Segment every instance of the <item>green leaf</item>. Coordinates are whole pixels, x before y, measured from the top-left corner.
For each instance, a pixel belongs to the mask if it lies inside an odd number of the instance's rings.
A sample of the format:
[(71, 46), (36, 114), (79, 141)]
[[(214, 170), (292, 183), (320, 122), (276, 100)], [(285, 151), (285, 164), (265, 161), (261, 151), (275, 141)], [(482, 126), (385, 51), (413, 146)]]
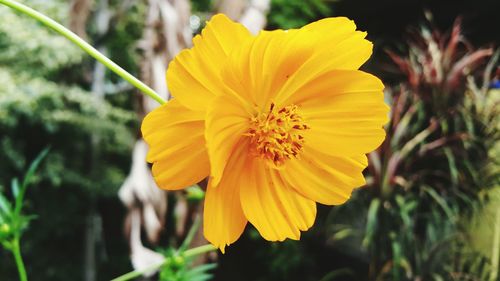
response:
[(377, 216), (380, 205), (380, 199), (376, 198), (374, 199), (373, 199), (369, 207), (367, 216), (367, 220), (365, 236), (362, 243), (364, 247), (368, 247), (371, 244), (374, 233), (375, 234), (377, 226)]
[(217, 264), (215, 263), (208, 263), (210, 264), (206, 264), (198, 266), (194, 268), (189, 271), (191, 273), (196, 273), (205, 272), (216, 268), (217, 266)]
[(393, 241), (392, 244), (393, 264), (393, 268), (392, 266), (393, 272), (393, 280), (400, 280), (400, 274), (399, 267), (401, 266), (401, 262), (403, 258), (402, 249), (401, 244), (397, 241)]
[(457, 168), (455, 158), (450, 148), (446, 147), (444, 150), (444, 152), (448, 161), (449, 168), (450, 172), (450, 177), (453, 185), (455, 188), (458, 184), (458, 173), (459, 173)]
[(14, 198), (17, 198), (19, 194), (20, 189), (19, 184), (19, 182), (17, 178), (14, 178), (11, 182), (11, 190)]
[(184, 275), (184, 279), (186, 280), (193, 281), (201, 281), (210, 280), (213, 276), (212, 274), (206, 273), (209, 271), (217, 267), (217, 264), (213, 263), (209, 263), (211, 264), (206, 264), (198, 266), (188, 270)]
[(51, 148), (46, 148), (39, 154), (31, 164), (26, 174), (25, 175), (22, 185), (22, 190), (23, 188), (24, 190), (31, 180), (36, 170), (41, 162), (46, 156), (48, 153), (50, 149)]
[(354, 233), (356, 232), (351, 228), (344, 228), (346, 229), (342, 229), (336, 232), (332, 237), (333, 240), (341, 240), (346, 238), (352, 236), (353, 232)]
[(213, 275), (211, 274), (202, 274), (188, 278), (184, 279), (187, 281), (207, 281), (211, 279), (212, 279)]
[(391, 147), (397, 147), (399, 143), (400, 143), (402, 138), (410, 127), (409, 124), (415, 113), (413, 110), (408, 110), (403, 116), (400, 120), (391, 138)]
[(12, 210), (10, 202), (6, 199), (4, 195), (0, 193), (0, 214), (3, 213), (7, 214), (11, 213)]
[(433, 198), (443, 210), (450, 220), (455, 221), (455, 216), (453, 211), (448, 205), (445, 199), (438, 194), (435, 190), (427, 186), (425, 186), (424, 185), (423, 190), (431, 196), (431, 198)]
[(21, 186), (18, 190), (18, 194), (16, 197), (15, 208), (15, 212), (18, 216), (20, 213), (22, 208), (24, 197), (27, 187), (31, 180), (36, 170), (41, 162), (49, 152), (49, 148), (46, 148), (39, 154), (31, 164), (26, 173)]

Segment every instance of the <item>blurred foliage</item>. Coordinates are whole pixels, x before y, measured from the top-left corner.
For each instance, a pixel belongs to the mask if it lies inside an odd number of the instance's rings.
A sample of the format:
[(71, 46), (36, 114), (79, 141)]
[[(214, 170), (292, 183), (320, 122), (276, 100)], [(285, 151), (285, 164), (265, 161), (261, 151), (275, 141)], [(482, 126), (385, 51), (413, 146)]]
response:
[[(208, 281), (213, 279), (213, 274), (209, 272), (218, 266), (216, 263), (210, 263), (198, 265), (194, 265), (194, 261), (196, 260), (196, 256), (192, 257), (185, 257), (183, 253), (186, 249), (182, 247), (178, 249), (169, 248), (161, 252), (166, 258), (165, 264), (160, 268), (159, 277), (159, 281)], [(186, 246), (189, 246), (187, 242)]]
[(271, 10), (268, 19), (268, 26), (271, 28), (280, 28), (285, 29), (298, 28), (322, 17), (327, 17), (331, 12), (330, 8), (326, 0), (310, 0), (306, 1), (300, 0), (271, 0)]
[(160, 281), (207, 281), (212, 279), (213, 275), (207, 272), (217, 267), (214, 263), (209, 264), (205, 264), (194, 267), (190, 267), (192, 260), (185, 261), (178, 258), (179, 259), (174, 259), (164, 267), (162, 269), (160, 273)]
[(192, 0), (191, 3), (191, 7), (193, 12), (197, 13), (202, 12), (207, 12), (212, 10), (214, 5), (215, 0)]
[[(127, 125), (135, 123), (135, 115), (97, 100), (80, 88), (60, 86), (53, 82), (38, 78), (30, 78), (22, 73), (11, 73), (8, 69), (0, 68), (0, 130), (4, 136), (0, 144), (2, 148), (0, 177), (5, 179), (8, 175), (17, 173), (25, 167), (25, 160), (32, 150), (51, 144), (55, 148), (44, 170), (44, 175), (51, 185), (58, 186), (75, 185), (88, 190), (91, 194), (102, 193), (111, 195), (115, 193), (123, 178), (124, 174), (120, 169), (104, 159), (98, 163), (103, 168), (98, 176), (106, 181), (96, 181), (89, 177), (88, 170), (88, 164), (83, 161), (91, 151), (90, 135), (97, 134), (101, 137), (99, 149), (108, 153), (112, 157), (117, 154), (126, 154), (133, 142), (133, 137)], [(65, 155), (74, 155), (79, 157), (73, 158), (65, 157)], [(110, 182), (114, 189), (109, 189)]]
[[(213, 274), (209, 272), (218, 266), (216, 263), (208, 263), (199, 265), (195, 265), (194, 262), (198, 255), (188, 256), (185, 254), (192, 243), (201, 225), (201, 217), (197, 216), (194, 220), (185, 238), (178, 249), (168, 248), (162, 251), (166, 260), (165, 264), (161, 267), (159, 275), (161, 281), (208, 281), (213, 279)], [(204, 192), (196, 186), (197, 187), (190, 187), (191, 190), (198, 189), (197, 194), (202, 195), (192, 199), (199, 203), (204, 197)], [(216, 250), (213, 247), (212, 250)]]
[[(56, 71), (63, 65), (79, 64), (82, 60), (82, 52), (72, 44), (68, 44), (67, 40), (42, 27), (30, 18), (23, 16), (19, 16), (8, 9), (2, 8), (0, 11), (0, 16), (4, 22), (12, 23), (8, 25), (4, 24), (0, 25), (0, 57), (0, 65), (7, 66), (9, 70), (15, 73), (20, 72), (27, 74), (33, 77), (46, 77), (52, 72)], [(44, 7), (41, 11), (46, 11), (48, 7)], [(41, 43), (49, 41), (50, 45)], [(10, 87), (15, 87), (15, 85), (10, 85)]]
[[(132, 280), (143, 275), (146, 276), (157, 275), (159, 281), (208, 281), (213, 279), (212, 270), (217, 267), (217, 263), (200, 263), (200, 258), (204, 260), (203, 255), (209, 252), (216, 251), (215, 247), (209, 244), (202, 245), (189, 249), (194, 239), (198, 232), (201, 222), (201, 216), (196, 216), (186, 236), (178, 248), (171, 246), (164, 248), (157, 249), (156, 253), (148, 251), (136, 254), (137, 261), (146, 262), (150, 254), (155, 253), (160, 259), (155, 258), (156, 262), (151, 260), (149, 262), (135, 270), (119, 276), (112, 280)], [(197, 200), (199, 203), (203, 196)], [(200, 192), (205, 194), (200, 188)]]
[(24, 199), (28, 185), (32, 183), (36, 171), (40, 163), (48, 153), (48, 149), (46, 149), (41, 152), (31, 164), (26, 173), (22, 181), (16, 178), (13, 179), (11, 183), (11, 188), (12, 200), (9, 200), (4, 191), (0, 189), (0, 243), (4, 249), (12, 253), (19, 275), (19, 280), (27, 280), (27, 275), (22, 257), (21, 244), (21, 238), (24, 232), (29, 226), (31, 220), (35, 219), (36, 215), (25, 215), (22, 209), (25, 203)]
[[(424, 27), (409, 40), (408, 55), (389, 54), (406, 78), (402, 83), (389, 89), (392, 100), (391, 122), (387, 126), (387, 139), (381, 147), (370, 155), (369, 186), (358, 193), (351, 203), (355, 208), (337, 208), (331, 218), (333, 223), (330, 231), (334, 240), (351, 239), (350, 243), (360, 243), (359, 254), (369, 257), (369, 280), (489, 280), (491, 265), (487, 257), (472, 248), (467, 223), (473, 214), (481, 211), (488, 198), (488, 191), (499, 184), (498, 160), (490, 153), (500, 137), (498, 108), (493, 103), (484, 101), (490, 99), (489, 85), (492, 79), (492, 70), (497, 58), (493, 58), (487, 67), (485, 61), (492, 53), (492, 49), (474, 49), (464, 40), (459, 19), (449, 36)], [(472, 87), (471, 82), (481, 80), (481, 87)]]
[[(100, 222), (109, 209), (99, 215), (100, 202), (115, 202), (114, 220), (120, 221), (117, 228), (108, 230), (113, 224), (106, 225), (96, 234), (102, 242), (97, 247), (99, 277), (111, 276), (128, 268), (127, 246), (124, 241), (115, 239), (105, 244), (106, 231), (114, 231), (113, 236), (121, 235), (120, 204), (115, 195), (129, 168), (131, 148), (134, 142), (138, 123), (136, 114), (131, 110), (133, 98), (126, 94), (116, 94), (102, 99), (88, 92), (94, 61), (71, 43), (35, 21), (2, 6), (0, 10), (1, 23), (0, 27), (0, 185), (6, 186), (8, 179), (21, 176), (27, 165), (27, 159), (31, 159), (43, 148), (50, 145), (52, 150), (39, 174), (42, 189), (33, 190), (27, 197), (27, 210), (37, 209), (38, 219), (32, 222), (32, 227), (37, 230), (27, 233), (24, 247), (28, 276), (36, 272), (37, 280), (64, 280), (69, 276), (83, 276), (84, 236), (89, 223), (88, 214), (94, 214)], [(123, 21), (118, 21), (106, 38), (98, 38), (100, 45), (108, 45), (111, 57), (126, 67), (132, 65), (136, 66), (137, 54), (129, 51), (136, 41), (142, 29), (138, 22), (142, 21), (140, 8), (133, 6)], [(52, 1), (30, 0), (27, 4), (64, 23), (68, 20), (68, 1)], [(0, 279), (15, 280), (16, 271), (8, 261), (11, 257), (5, 252), (0, 252)], [(105, 89), (113, 89), (116, 78), (109, 74)], [(108, 250), (113, 256), (115, 251), (121, 255), (111, 260), (107, 259)]]
[(47, 154), (49, 149), (44, 149), (30, 165), (22, 181), (16, 178), (11, 181), (11, 190), (12, 200), (8, 199), (6, 191), (0, 190), (0, 243), (5, 249), (12, 250), (14, 241), (18, 243), (24, 231), (28, 228), (30, 221), (34, 219), (35, 215), (26, 215), (21, 212), (24, 204), (24, 200), (27, 188), (34, 180), (35, 173), (40, 163)]

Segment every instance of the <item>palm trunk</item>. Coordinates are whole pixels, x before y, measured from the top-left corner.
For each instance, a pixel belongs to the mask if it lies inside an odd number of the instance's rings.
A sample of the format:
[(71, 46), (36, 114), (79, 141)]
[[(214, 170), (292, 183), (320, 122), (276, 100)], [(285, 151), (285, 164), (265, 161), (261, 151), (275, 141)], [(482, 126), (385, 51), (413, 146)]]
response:
[[(178, 52), (189, 46), (191, 39), (191, 31), (189, 27), (190, 6), (188, 0), (148, 0), (148, 5), (143, 36), (138, 45), (144, 55), (141, 61), (141, 79), (163, 97), (169, 98), (165, 76), (168, 63)], [(132, 159), (132, 167), (129, 175), (119, 191), (120, 198), (129, 210), (129, 220), (133, 222), (130, 228), (126, 230), (130, 239), (131, 253), (132, 262), (135, 269), (146, 266), (150, 261), (154, 263), (159, 258), (157, 254), (142, 246), (140, 234), (141, 224), (145, 230), (148, 240), (153, 243), (157, 243), (164, 227), (167, 208), (167, 193), (158, 188), (154, 182), (148, 165), (145, 160), (148, 148), (142, 139), (138, 139), (135, 146)], [(155, 101), (142, 95), (139, 100), (141, 105), (138, 114), (143, 116), (158, 106)]]

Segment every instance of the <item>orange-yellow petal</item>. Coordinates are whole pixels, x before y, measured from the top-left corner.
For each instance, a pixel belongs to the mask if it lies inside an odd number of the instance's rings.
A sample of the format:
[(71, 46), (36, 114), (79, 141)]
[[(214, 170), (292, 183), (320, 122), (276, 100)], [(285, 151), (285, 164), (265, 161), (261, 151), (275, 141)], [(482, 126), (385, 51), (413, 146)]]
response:
[(327, 205), (337, 205), (342, 204), (349, 199), (354, 188), (360, 187), (366, 183), (362, 173), (368, 164), (367, 159), (365, 155), (361, 155), (349, 157), (334, 157), (312, 149), (305, 149), (301, 155), (300, 159), (293, 159), (289, 161), (281, 172), (286, 181), (298, 192), (307, 198), (319, 203)]
[(210, 156), (211, 174), (211, 179), (214, 185), (218, 184), (222, 176), (230, 155), (234, 153), (235, 147), (249, 128), (250, 113), (245, 110), (243, 103), (234, 96), (226, 95), (222, 95), (214, 98), (207, 112), (206, 119), (206, 127), (205, 136), (207, 144), (207, 149)]
[(297, 69), (295, 73), (287, 80), (277, 93), (275, 99), (276, 103), (283, 104), (293, 95), (297, 94), (297, 91), (306, 84), (317, 79), (326, 73), (336, 70), (356, 70), (364, 64), (371, 55), (373, 46), (371, 42), (365, 39), (366, 33), (362, 32), (354, 32), (348, 37), (336, 44), (327, 48), (320, 49)]
[(308, 229), (313, 225), (316, 214), (316, 203), (298, 193), (288, 184), (283, 179), (278, 170), (273, 169), (261, 160), (253, 158), (247, 159), (245, 169), (239, 172), (241, 179), (240, 198), (244, 213), (247, 218), (256, 228), (262, 236), (264, 238), (271, 241), (282, 241), (287, 238), (296, 239), (300, 239), (300, 231), (304, 231)]
[(149, 146), (147, 161), (153, 164), (152, 172), (156, 182), (161, 188), (170, 190), (181, 189), (197, 183), (208, 176), (210, 170), (208, 156), (205, 148), (204, 131), (204, 113), (200, 111), (193, 111), (182, 106), (175, 98), (160, 107), (149, 113), (144, 119), (142, 125), (142, 132), (144, 139)]
[(223, 90), (223, 82), (220, 77), (221, 69), (230, 52), (244, 42), (252, 37), (245, 27), (228, 19), (225, 15), (220, 14), (212, 17), (203, 30), (200, 35), (195, 36), (193, 40), (194, 48), (182, 50), (169, 65), (167, 72), (167, 83), (172, 96), (178, 99), (180, 103), (189, 108), (195, 110), (204, 110), (212, 98)]
[[(254, 40), (247, 43), (231, 54), (227, 64), (223, 67), (222, 76), (225, 83), (236, 93), (240, 95), (250, 103), (257, 105), (261, 108), (266, 108), (269, 104), (271, 99), (275, 99), (276, 94), (282, 92), (282, 88), (290, 80), (298, 80), (293, 77), (298, 73), (302, 74), (306, 72), (336, 68), (341, 69), (345, 68), (356, 69), (367, 60), (371, 52), (371, 43), (364, 39), (365, 33), (356, 31), (356, 25), (346, 18), (339, 17), (326, 19), (306, 25), (302, 29), (265, 31), (260, 32)], [(304, 78), (311, 79), (310, 75)], [(301, 70), (305, 67), (306, 71)]]
[(334, 70), (308, 82), (286, 101), (300, 106), (300, 113), (310, 129), (303, 132), (306, 146), (333, 156), (355, 156), (371, 152), (381, 144), (385, 137), (385, 132), (382, 127), (388, 120), (388, 106), (384, 103), (383, 88), (382, 82), (374, 76), (360, 71)]
[(258, 106), (262, 109), (268, 107), (271, 100), (279, 104), (281, 99), (285, 99), (289, 92), (288, 88), (294, 88), (298, 82), (311, 80), (322, 72), (334, 69), (357, 69), (367, 60), (371, 53), (372, 44), (364, 39), (366, 33), (355, 31), (356, 27), (353, 22), (345, 18), (328, 18), (308, 25), (300, 29), (284, 31), (280, 30), (260, 32), (254, 40), (249, 40), (236, 51), (232, 53), (222, 71), (223, 80), (233, 92), (239, 94), (250, 103)]
[(237, 147), (231, 157), (228, 164), (230, 168), (225, 171), (221, 182), (216, 187), (210, 179), (208, 186), (205, 199), (204, 212), (204, 234), (207, 240), (223, 252), (226, 246), (236, 241), (242, 233), (246, 225), (247, 221), (243, 213), (240, 201), (240, 188), (244, 188), (244, 182), (242, 182), (238, 172), (244, 169), (245, 162), (240, 160), (246, 157), (246, 152), (244, 147)]

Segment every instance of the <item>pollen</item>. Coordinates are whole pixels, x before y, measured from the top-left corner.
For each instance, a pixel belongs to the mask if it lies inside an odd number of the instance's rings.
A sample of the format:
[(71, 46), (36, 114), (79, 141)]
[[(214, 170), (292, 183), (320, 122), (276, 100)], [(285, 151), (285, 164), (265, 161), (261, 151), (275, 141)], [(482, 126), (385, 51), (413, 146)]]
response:
[(268, 160), (273, 166), (277, 168), (281, 166), (288, 160), (293, 158), (297, 158), (301, 151), (304, 143), (304, 138), (301, 134), (303, 131), (309, 129), (299, 114), (297, 105), (290, 105), (280, 108), (276, 108), (275, 104), (271, 103), (269, 111), (261, 112), (250, 120), (250, 128), (246, 134), (250, 139), (250, 149), (252, 154), (257, 157)]

